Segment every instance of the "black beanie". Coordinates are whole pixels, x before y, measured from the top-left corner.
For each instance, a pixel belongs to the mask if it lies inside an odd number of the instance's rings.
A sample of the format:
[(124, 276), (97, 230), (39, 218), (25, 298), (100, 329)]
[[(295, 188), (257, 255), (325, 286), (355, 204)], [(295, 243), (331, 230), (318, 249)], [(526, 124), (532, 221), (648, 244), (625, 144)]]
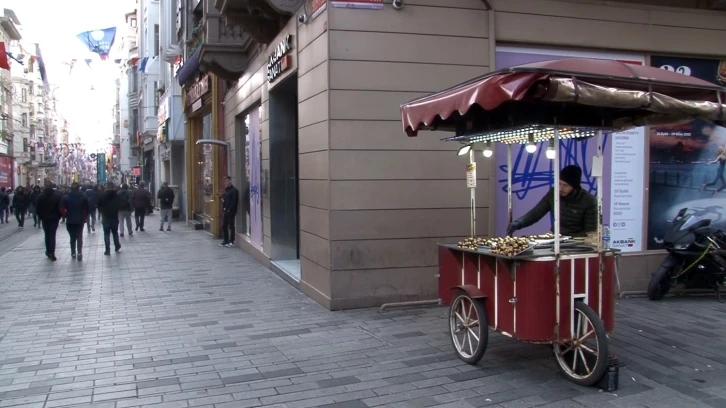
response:
[(560, 170), (560, 179), (568, 184), (575, 189), (581, 188), (580, 182), (581, 184), (582, 171), (580, 167), (575, 165), (569, 165)]

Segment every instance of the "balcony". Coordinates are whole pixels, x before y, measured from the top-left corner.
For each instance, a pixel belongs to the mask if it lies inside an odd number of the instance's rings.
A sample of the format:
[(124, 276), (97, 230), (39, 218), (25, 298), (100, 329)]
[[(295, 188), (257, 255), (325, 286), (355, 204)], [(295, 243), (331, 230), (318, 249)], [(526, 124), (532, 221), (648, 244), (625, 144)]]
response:
[(187, 44), (190, 50), (194, 50), (187, 59), (177, 75), (178, 82), (182, 85), (195, 76), (197, 71), (210, 72), (223, 79), (233, 81), (238, 79), (247, 69), (251, 59), (250, 55), (258, 44), (266, 44), (271, 42), (294, 13), (303, 6), (306, 0), (217, 0), (203, 3), (203, 16), (200, 23), (195, 27)]

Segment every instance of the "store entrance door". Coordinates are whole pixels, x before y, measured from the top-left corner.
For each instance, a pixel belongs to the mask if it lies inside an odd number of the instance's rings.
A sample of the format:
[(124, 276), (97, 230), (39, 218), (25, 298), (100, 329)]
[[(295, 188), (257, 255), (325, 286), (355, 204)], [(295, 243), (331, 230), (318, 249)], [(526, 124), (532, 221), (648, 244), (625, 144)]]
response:
[(270, 187), (271, 235), (272, 246), (271, 251), (271, 260), (282, 270), (297, 280), (300, 280), (299, 246), (299, 192), (298, 156), (297, 77), (293, 74), (290, 78), (279, 84), (270, 92), (269, 107), (270, 129)]

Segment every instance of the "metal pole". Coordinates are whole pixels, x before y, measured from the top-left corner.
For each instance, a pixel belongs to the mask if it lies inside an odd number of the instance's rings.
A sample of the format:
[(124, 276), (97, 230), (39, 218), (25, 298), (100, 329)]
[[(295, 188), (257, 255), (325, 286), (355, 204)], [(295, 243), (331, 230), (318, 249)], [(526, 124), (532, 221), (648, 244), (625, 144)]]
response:
[(597, 214), (598, 219), (597, 226), (597, 246), (598, 252), (602, 254), (603, 248), (602, 240), (603, 238), (603, 210), (602, 206), (603, 196), (603, 174), (604, 170), (603, 155), (602, 148), (603, 150), (603, 131), (599, 130), (597, 136), (597, 157), (601, 165), (601, 172), (596, 181), (597, 195)]
[[(560, 306), (562, 299), (562, 295), (560, 273), (560, 196), (559, 192), (560, 170), (560, 140), (559, 129), (555, 126), (554, 133), (554, 150), (555, 154), (553, 162), (554, 166), (554, 189), (553, 193), (554, 197), (554, 243), (555, 265), (556, 291), (556, 325), (554, 334), (556, 338), (560, 338)], [(569, 325), (571, 329), (569, 335), (572, 336), (572, 324)]]
[(604, 166), (602, 149), (603, 147), (603, 131), (599, 129), (597, 136), (597, 154), (600, 167), (600, 174), (597, 178), (597, 208), (598, 212), (597, 233), (598, 265), (598, 315), (602, 317), (602, 309), (603, 301), (602, 297), (603, 289), (603, 274), (604, 270), (603, 253), (603, 228), (602, 224), (603, 220), (602, 211)]
[(508, 214), (507, 225), (511, 224), (513, 220), (513, 214), (512, 191), (512, 145), (507, 143), (507, 186)]
[[(471, 227), (471, 237), (474, 238), (476, 237), (476, 202), (475, 198), (476, 192), (476, 188), (471, 186), (470, 191), (470, 195)], [(475, 166), (475, 151), (472, 147), (469, 152), (469, 163)], [(476, 167), (474, 167), (474, 180), (476, 183)]]
[(553, 190), (554, 198), (554, 252), (556, 257), (559, 257), (560, 251), (560, 196), (559, 192), (560, 172), (560, 138), (559, 129), (555, 126), (554, 133), (555, 156), (554, 161), (554, 192)]

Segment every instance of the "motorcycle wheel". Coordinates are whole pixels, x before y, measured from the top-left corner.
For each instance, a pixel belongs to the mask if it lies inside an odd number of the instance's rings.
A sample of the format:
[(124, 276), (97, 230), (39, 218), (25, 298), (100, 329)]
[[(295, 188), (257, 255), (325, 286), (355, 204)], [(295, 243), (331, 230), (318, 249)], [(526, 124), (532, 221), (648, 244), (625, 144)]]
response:
[(647, 295), (650, 300), (654, 301), (662, 299), (668, 292), (672, 286), (671, 278), (673, 275), (677, 266), (677, 262), (669, 256), (661, 264), (652, 277), (647, 289)]

